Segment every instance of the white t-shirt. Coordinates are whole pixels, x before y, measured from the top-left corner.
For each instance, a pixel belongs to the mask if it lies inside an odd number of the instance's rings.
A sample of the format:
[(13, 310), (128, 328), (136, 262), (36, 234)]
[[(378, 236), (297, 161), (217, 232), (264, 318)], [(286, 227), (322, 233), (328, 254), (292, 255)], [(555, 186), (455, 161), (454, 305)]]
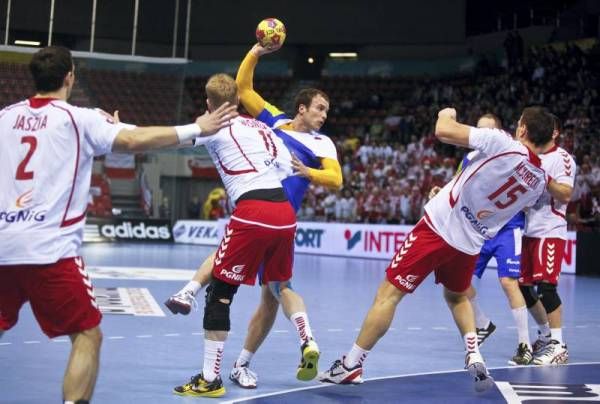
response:
[[(526, 221), (524, 234), (529, 237), (542, 238), (558, 238), (567, 240), (567, 223), (565, 217), (567, 205), (559, 202), (554, 199), (547, 190), (533, 207), (529, 209), (526, 215)], [(574, 186), (576, 167), (574, 159), (569, 155), (567, 151), (559, 147), (555, 147), (546, 153), (540, 155), (542, 162), (542, 168), (556, 181), (561, 184), (565, 184), (571, 187)]]
[(205, 145), (220, 175), (229, 196), (234, 201), (247, 192), (252, 190), (281, 188), (281, 175), (291, 174), (291, 155), (283, 143), (267, 125), (252, 118), (238, 117), (232, 120), (232, 125), (222, 129), (212, 136), (197, 137), (194, 145)]
[(104, 115), (95, 110), (76, 107), (57, 99), (30, 99), (10, 106), (0, 111), (0, 189), (4, 190), (0, 194), (0, 265), (23, 264), (50, 264), (62, 258), (78, 256), (82, 241), (84, 221), (90, 186), (93, 157), (111, 152), (114, 139), (123, 126), (113, 123)]
[(540, 159), (526, 147), (519, 142), (512, 139), (500, 130), (484, 128), (471, 128), (469, 136), (469, 146), (479, 151), (463, 171), (451, 181), (425, 206), (426, 218), (442, 238), (454, 248), (468, 254), (478, 254), (485, 240), (493, 238), (500, 229), (518, 212), (524, 208), (534, 205), (542, 194), (546, 186), (545, 172), (541, 167)]

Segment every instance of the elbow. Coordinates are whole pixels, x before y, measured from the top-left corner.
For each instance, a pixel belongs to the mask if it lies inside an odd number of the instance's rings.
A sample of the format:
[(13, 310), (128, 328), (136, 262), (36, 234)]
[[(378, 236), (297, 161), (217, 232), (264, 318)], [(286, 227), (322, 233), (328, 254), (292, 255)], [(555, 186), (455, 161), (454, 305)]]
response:
[(341, 189), (343, 184), (343, 180), (342, 176), (337, 176), (339, 177), (335, 178), (332, 184), (332, 189), (337, 190)]
[(563, 204), (567, 204), (570, 202), (572, 194), (571, 192), (567, 193), (563, 193), (557, 198), (559, 202), (560, 202)]

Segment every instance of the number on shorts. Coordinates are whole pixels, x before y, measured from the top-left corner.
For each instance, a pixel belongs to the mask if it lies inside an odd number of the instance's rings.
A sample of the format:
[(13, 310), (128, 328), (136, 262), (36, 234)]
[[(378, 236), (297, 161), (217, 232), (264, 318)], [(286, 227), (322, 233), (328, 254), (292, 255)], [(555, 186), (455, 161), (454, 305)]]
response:
[(34, 171), (27, 171), (26, 167), (30, 160), (37, 147), (37, 139), (33, 136), (24, 136), (21, 140), (21, 144), (29, 144), (29, 149), (25, 157), (21, 162), (17, 168), (16, 177), (17, 180), (28, 180), (33, 179), (34, 175)]
[(517, 183), (517, 179), (511, 176), (505, 184), (504, 184), (494, 192), (488, 196), (489, 201), (493, 201), (501, 196), (506, 196), (506, 200), (496, 200), (494, 204), (500, 209), (504, 209), (516, 202), (518, 198), (519, 193), (523, 194), (527, 192), (527, 190), (521, 183)]

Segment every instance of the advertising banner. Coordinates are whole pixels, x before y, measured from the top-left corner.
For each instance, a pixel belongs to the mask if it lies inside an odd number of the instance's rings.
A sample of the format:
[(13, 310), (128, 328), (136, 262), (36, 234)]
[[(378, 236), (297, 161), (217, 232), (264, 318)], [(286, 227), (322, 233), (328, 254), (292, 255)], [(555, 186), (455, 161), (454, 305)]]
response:
[(173, 238), (169, 221), (158, 219), (148, 219), (108, 218), (87, 218), (84, 230), (84, 242), (110, 242), (114, 241), (143, 242), (173, 242)]

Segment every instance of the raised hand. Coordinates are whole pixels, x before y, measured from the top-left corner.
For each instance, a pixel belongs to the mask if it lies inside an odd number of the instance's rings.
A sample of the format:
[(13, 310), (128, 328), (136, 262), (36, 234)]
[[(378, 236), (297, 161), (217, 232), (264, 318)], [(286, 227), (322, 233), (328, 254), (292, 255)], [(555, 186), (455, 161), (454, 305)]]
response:
[(230, 105), (230, 102), (226, 102), (218, 108), (210, 113), (207, 111), (204, 115), (200, 116), (196, 119), (196, 124), (198, 124), (202, 131), (201, 136), (212, 135), (222, 128), (232, 125), (231, 124), (230, 120), (238, 116), (237, 105)]

